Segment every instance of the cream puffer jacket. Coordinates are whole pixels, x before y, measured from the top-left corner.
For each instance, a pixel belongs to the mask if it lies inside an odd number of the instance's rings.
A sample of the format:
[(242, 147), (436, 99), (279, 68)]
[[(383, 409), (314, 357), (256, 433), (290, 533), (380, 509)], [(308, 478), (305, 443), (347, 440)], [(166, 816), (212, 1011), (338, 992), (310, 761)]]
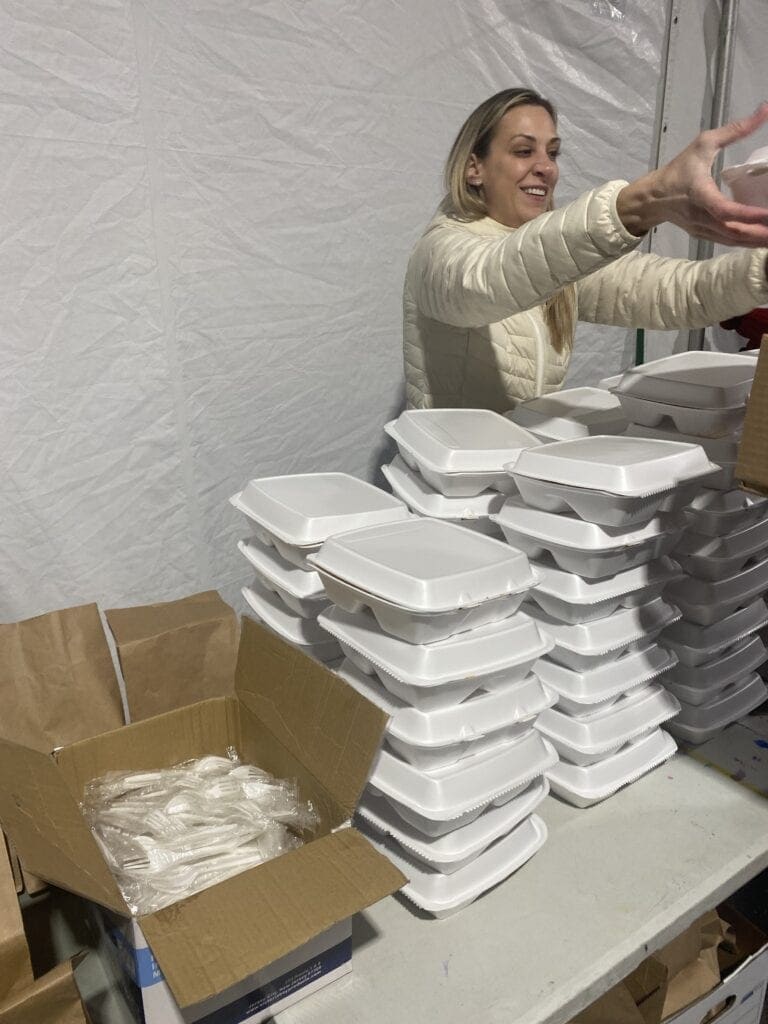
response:
[(718, 258), (698, 262), (631, 252), (642, 240), (626, 231), (616, 212), (616, 199), (626, 181), (612, 181), (579, 197), (576, 201), (513, 230), (489, 218), (464, 223), (442, 213), (434, 218), (416, 246), (408, 264), (404, 294), (404, 351), (407, 401), (410, 408), (449, 407), (489, 408), (503, 413), (520, 402), (561, 388), (570, 358), (569, 346), (559, 355), (550, 343), (541, 304), (566, 284), (576, 283), (577, 319), (593, 323), (666, 330), (706, 326), (768, 302), (765, 249), (734, 250)]

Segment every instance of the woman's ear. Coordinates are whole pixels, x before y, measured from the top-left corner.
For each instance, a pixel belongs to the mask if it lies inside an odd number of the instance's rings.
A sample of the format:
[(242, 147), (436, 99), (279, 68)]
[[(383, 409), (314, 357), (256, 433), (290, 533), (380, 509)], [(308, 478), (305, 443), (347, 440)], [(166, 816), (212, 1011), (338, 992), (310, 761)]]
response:
[(467, 165), (466, 176), (467, 184), (478, 187), (482, 185), (482, 173), (480, 164), (474, 153), (470, 157)]

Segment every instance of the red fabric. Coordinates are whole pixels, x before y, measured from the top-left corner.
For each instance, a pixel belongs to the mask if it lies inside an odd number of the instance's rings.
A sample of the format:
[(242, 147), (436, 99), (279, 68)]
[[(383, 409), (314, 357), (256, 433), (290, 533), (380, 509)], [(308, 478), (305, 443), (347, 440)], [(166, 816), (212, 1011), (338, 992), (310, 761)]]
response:
[(720, 326), (728, 330), (734, 330), (742, 337), (747, 339), (746, 349), (759, 348), (763, 334), (768, 334), (768, 308), (757, 308), (745, 314), (721, 322)]

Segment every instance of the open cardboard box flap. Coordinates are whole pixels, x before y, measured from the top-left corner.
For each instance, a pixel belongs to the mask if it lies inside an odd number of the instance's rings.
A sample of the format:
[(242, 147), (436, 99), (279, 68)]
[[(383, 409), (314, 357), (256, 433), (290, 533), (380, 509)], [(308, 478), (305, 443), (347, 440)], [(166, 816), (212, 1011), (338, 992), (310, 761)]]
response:
[(128, 910), (78, 805), (85, 783), (111, 770), (161, 768), (207, 754), (224, 755), (233, 745), (244, 759), (280, 776), (297, 778), (303, 796), (311, 799), (321, 816), (321, 834), (301, 847), (138, 921), (179, 1005), (186, 1008), (209, 998), (258, 971), (336, 923), (401, 887), (406, 879), (355, 830), (346, 825), (367, 778), (387, 722), (387, 716), (331, 672), (248, 618), (244, 619), (235, 680), (237, 696), (212, 698), (61, 748), (54, 755), (0, 740), (0, 820), (31, 870), (49, 880), (127, 916)]
[(768, 335), (764, 335), (757, 360), (756, 370), (750, 393), (742, 435), (739, 447), (735, 476), (745, 488), (768, 496)]

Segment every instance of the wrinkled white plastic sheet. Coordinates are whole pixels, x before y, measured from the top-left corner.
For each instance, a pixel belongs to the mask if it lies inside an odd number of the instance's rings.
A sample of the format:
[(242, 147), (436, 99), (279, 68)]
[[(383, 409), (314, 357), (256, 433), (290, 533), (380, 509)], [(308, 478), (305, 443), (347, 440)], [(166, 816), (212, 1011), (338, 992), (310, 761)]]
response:
[[(500, 88), (529, 82), (560, 105), (563, 145), (561, 202), (606, 178), (635, 176), (649, 165), (665, 6), (656, 0), (479, 0), (394, 2), (390, 0), (221, 0), (150, 3), (127, 0), (0, 0), (0, 196), (0, 396), (3, 482), (0, 491), (0, 619), (10, 620), (81, 602), (126, 603), (166, 599), (214, 586), (232, 601), (250, 574), (235, 545), (243, 525), (226, 500), (252, 476), (334, 468), (372, 478), (386, 451), (382, 426), (402, 407), (401, 286), (408, 251), (439, 200), (441, 164), (461, 120), (481, 99)], [(589, 328), (578, 340), (571, 380), (595, 380), (629, 362), (627, 332)]]

